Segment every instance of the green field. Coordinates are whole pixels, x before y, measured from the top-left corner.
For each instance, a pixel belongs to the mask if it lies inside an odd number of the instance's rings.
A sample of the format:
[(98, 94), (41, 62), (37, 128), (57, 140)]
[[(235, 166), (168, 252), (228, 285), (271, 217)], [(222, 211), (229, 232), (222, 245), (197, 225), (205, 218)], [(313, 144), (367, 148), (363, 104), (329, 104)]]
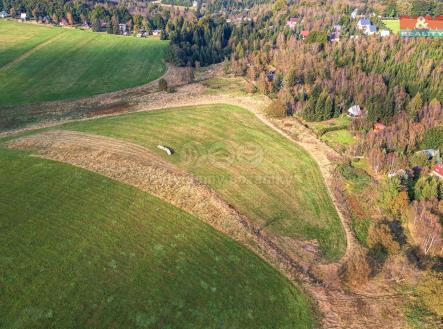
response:
[(350, 146), (351, 145), (355, 144), (355, 139), (351, 132), (347, 129), (342, 129), (338, 130), (332, 131), (326, 133), (321, 136), (321, 140), (332, 146), (333, 148), (338, 149)]
[(386, 26), (389, 30), (390, 29), (393, 33), (398, 34), (400, 33), (400, 20), (396, 19), (397, 20), (382, 20), (382, 21)]
[[(280, 237), (314, 240), (319, 242), (321, 254), (328, 260), (338, 259), (344, 252), (346, 243), (344, 233), (339, 218), (325, 186), (322, 176), (316, 163), (304, 150), (264, 125), (251, 113), (241, 108), (227, 105), (215, 105), (211, 106), (193, 107), (133, 114), (68, 124), (63, 128), (118, 138), (142, 145), (189, 172), (214, 189), (229, 203), (267, 231)], [(157, 148), (158, 144), (170, 145), (177, 152), (170, 158)]]
[(146, 193), (90, 172), (64, 164), (34, 157), (22, 152), (0, 149), (0, 285), (0, 328), (261, 328), (312, 328), (313, 322), (309, 300), (280, 274), (255, 255), (194, 217)]
[(160, 77), (166, 69), (163, 59), (167, 41), (161, 41), (157, 39), (141, 39), (76, 30), (0, 21), (0, 107), (5, 106), (84, 97), (141, 85)]

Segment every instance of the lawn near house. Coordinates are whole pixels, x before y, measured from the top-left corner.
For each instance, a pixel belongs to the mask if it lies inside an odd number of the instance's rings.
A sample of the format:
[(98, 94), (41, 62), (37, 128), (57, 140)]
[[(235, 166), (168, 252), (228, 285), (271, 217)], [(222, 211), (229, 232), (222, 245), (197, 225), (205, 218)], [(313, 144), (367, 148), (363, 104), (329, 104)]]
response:
[(35, 157), (23, 152), (0, 149), (0, 243), (2, 250), (0, 257), (0, 328), (156, 328), (311, 328), (315, 326), (308, 298), (304, 295), (279, 273), (251, 252), (192, 216), (146, 193), (96, 174), (68, 165)]
[(393, 33), (398, 34), (400, 33), (400, 20), (398, 19), (394, 19), (396, 20), (382, 20), (382, 21), (386, 26), (389, 30), (390, 29)]
[[(316, 162), (304, 150), (263, 124), (251, 113), (241, 108), (227, 105), (210, 105), (205, 106), (163, 110), (105, 118), (63, 125), (64, 129), (74, 130), (117, 138), (144, 146), (180, 167), (186, 170), (218, 192), (225, 200), (267, 232), (278, 237), (318, 241), (321, 255), (327, 260), (337, 260), (343, 255), (346, 244), (344, 232), (337, 213), (331, 200)], [(171, 157), (156, 147), (160, 144), (170, 146), (177, 152)]]
[(156, 39), (140, 39), (79, 30), (50, 27), (6, 21), (0, 21), (0, 107), (49, 101), (79, 98), (133, 87), (144, 84), (160, 77), (167, 70), (163, 60), (167, 42)]

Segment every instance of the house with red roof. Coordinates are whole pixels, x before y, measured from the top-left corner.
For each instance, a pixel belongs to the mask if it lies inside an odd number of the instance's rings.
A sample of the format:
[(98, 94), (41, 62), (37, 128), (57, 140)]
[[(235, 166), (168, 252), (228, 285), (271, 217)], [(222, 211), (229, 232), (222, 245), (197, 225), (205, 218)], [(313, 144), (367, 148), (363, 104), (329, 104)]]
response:
[(300, 34), (303, 40), (307, 38), (309, 36), (310, 32), (305, 30), (303, 31), (301, 31)]
[(374, 124), (373, 129), (374, 131), (378, 132), (383, 130), (387, 127), (382, 123), (378, 122)]
[(443, 163), (438, 163), (434, 165), (432, 169), (432, 173), (433, 175), (438, 177), (442, 179), (443, 179)]

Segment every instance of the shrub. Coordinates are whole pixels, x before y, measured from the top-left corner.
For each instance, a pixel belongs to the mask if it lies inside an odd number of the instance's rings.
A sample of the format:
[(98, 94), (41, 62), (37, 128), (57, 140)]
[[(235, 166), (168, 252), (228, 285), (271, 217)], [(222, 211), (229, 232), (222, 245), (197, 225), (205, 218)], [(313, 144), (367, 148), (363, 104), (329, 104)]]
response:
[(414, 195), (416, 200), (430, 200), (437, 199), (439, 196), (440, 183), (438, 179), (439, 178), (427, 176), (421, 176), (417, 181), (414, 187)]
[(401, 248), (399, 243), (395, 240), (391, 229), (387, 223), (374, 223), (369, 227), (368, 236), (368, 246), (371, 248), (377, 248), (381, 246), (385, 248), (388, 253), (392, 255), (400, 252)]
[(159, 91), (168, 91), (168, 84), (166, 80), (162, 78), (159, 81)]
[(268, 115), (279, 118), (285, 117), (287, 113), (286, 108), (286, 106), (279, 100), (275, 100), (268, 106), (267, 111)]
[(352, 255), (348, 261), (341, 267), (340, 275), (343, 281), (347, 284), (354, 287), (360, 286), (365, 284), (369, 281), (370, 268), (366, 260), (366, 256), (362, 253), (357, 253)]

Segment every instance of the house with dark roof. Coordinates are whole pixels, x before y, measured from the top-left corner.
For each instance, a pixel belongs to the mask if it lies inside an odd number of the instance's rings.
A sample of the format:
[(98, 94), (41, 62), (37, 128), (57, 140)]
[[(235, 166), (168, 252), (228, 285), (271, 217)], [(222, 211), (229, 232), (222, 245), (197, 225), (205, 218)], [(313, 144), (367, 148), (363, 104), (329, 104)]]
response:
[(375, 27), (370, 20), (366, 18), (360, 18), (357, 24), (357, 28), (367, 35), (372, 35), (376, 33), (377, 31), (376, 25)]
[(309, 36), (310, 32), (305, 30), (300, 32), (300, 36), (301, 36), (303, 40), (305, 39)]

